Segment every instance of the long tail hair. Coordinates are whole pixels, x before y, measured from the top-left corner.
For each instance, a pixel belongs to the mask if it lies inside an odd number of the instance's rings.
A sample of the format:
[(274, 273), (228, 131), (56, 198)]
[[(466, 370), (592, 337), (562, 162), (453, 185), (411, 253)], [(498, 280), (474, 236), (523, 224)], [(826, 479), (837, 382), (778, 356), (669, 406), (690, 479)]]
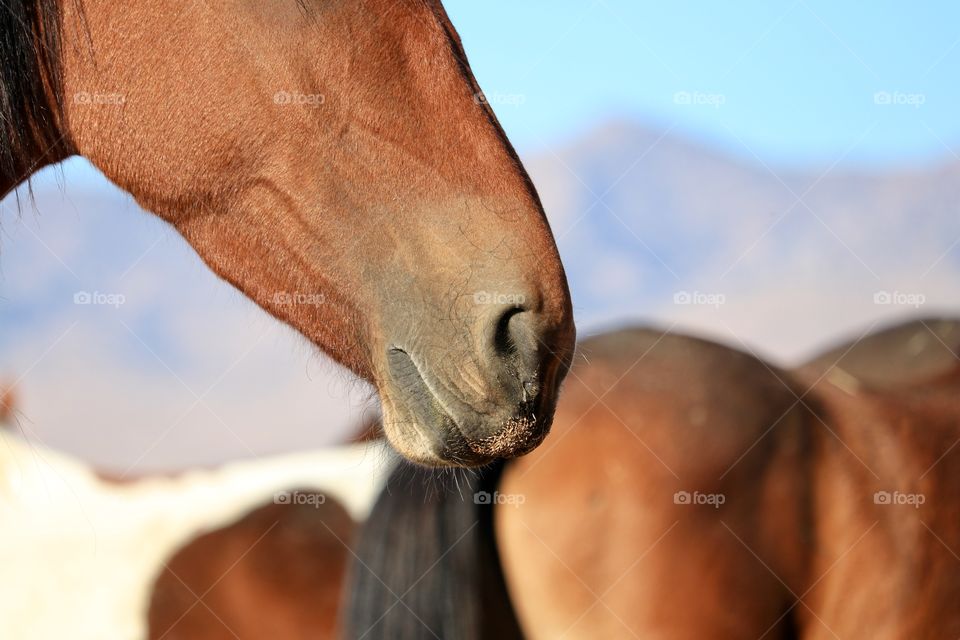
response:
[(346, 593), (345, 637), (350, 640), (414, 640), (439, 638), (443, 640), (523, 640), (507, 590), (496, 545), (492, 501), (503, 467), (502, 463), (464, 475), (443, 475), (406, 465), (394, 471), (362, 530)]

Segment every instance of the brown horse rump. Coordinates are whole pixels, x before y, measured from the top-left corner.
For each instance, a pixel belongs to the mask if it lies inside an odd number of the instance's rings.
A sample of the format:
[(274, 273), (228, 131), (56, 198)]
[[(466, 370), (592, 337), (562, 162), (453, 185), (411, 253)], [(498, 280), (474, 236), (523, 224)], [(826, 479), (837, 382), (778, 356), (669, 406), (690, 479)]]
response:
[[(837, 349), (790, 373), (730, 348), (697, 339), (646, 329), (622, 330), (583, 341), (559, 405), (554, 432), (541, 449), (506, 465), (501, 480), (485, 489), (493, 496), (495, 528), (485, 544), (497, 550), (522, 633), (531, 638), (616, 638), (651, 635), (666, 638), (956, 637), (960, 632), (960, 559), (960, 418), (956, 362), (944, 356), (953, 349), (955, 320), (935, 320), (893, 328)], [(413, 483), (392, 498), (391, 517), (371, 520), (371, 539), (413, 507), (425, 521), (457, 506), (436, 502), (424, 508), (424, 494)], [(360, 553), (371, 572), (385, 560)], [(429, 567), (406, 567), (411, 582)], [(369, 610), (371, 621), (384, 611)], [(429, 558), (442, 567), (447, 558)]]

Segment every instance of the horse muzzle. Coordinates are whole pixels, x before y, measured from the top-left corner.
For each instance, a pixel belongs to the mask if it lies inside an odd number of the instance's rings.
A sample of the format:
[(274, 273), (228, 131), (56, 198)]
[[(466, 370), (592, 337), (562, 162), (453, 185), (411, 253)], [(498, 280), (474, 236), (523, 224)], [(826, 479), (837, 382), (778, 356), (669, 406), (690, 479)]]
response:
[(557, 398), (558, 387), (568, 367), (573, 337), (546, 330), (536, 313), (514, 306), (503, 306), (483, 315), (472, 342), (476, 347), (473, 353), (418, 348), (415, 344), (393, 344), (386, 352), (387, 374), (380, 390), (384, 403), (384, 425), (388, 438), (401, 453), (415, 462), (429, 466), (479, 466), (497, 459), (520, 456), (536, 448), (549, 433)]

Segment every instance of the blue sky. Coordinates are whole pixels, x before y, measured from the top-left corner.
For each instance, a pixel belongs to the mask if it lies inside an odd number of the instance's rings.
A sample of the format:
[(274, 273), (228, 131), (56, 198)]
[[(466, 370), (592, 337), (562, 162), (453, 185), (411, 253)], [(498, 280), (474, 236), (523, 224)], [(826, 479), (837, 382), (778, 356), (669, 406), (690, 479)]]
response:
[[(752, 162), (760, 161), (774, 165), (891, 168), (960, 160), (960, 4), (941, 0), (913, 4), (881, 0), (869, 4), (823, 0), (740, 0), (733, 11), (729, 4), (703, 1), (591, 0), (444, 0), (444, 5), (463, 39), (475, 73), (517, 149), (528, 154), (555, 148), (609, 119), (628, 119), (707, 143)], [(65, 165), (66, 178), (90, 178), (90, 168), (80, 161)], [(877, 92), (889, 93), (891, 104), (877, 104)], [(683, 93), (691, 96), (690, 104), (681, 104)]]
[[(708, 141), (740, 155), (782, 165), (831, 164), (877, 167), (953, 160), (960, 152), (960, 81), (960, 4), (943, 1), (916, 3), (881, 1), (867, 3), (820, 0), (750, 0), (733, 3), (623, 0), (446, 0), (447, 9), (460, 32), (483, 89), (495, 95), (495, 107), (510, 137), (522, 152), (549, 147), (609, 117), (630, 117)], [(876, 104), (875, 93), (887, 91), (893, 104)], [(690, 105), (677, 104), (678, 91), (695, 96)]]

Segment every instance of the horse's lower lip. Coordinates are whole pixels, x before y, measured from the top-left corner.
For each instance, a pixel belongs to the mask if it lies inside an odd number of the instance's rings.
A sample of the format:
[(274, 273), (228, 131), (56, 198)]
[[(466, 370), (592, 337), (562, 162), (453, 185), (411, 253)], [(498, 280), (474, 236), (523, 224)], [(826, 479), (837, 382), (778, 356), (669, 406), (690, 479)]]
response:
[[(432, 449), (439, 462), (449, 462), (457, 464), (469, 463), (472, 452), (456, 421), (427, 383), (421, 369), (405, 349), (394, 347), (388, 351), (388, 361), (395, 385), (404, 392), (403, 403), (414, 416), (419, 434), (432, 443)], [(483, 464), (486, 460), (478, 463)]]
[(404, 401), (408, 409), (414, 414), (419, 425), (418, 432), (432, 444), (432, 449), (437, 459), (434, 463), (467, 466), (481, 466), (501, 457), (511, 457), (529, 452), (542, 441), (546, 434), (545, 421), (534, 419), (533, 424), (520, 420), (507, 422), (497, 433), (479, 440), (469, 437), (458, 422), (431, 387), (417, 363), (405, 350), (395, 347), (388, 352), (388, 358), (395, 381), (407, 392)]

